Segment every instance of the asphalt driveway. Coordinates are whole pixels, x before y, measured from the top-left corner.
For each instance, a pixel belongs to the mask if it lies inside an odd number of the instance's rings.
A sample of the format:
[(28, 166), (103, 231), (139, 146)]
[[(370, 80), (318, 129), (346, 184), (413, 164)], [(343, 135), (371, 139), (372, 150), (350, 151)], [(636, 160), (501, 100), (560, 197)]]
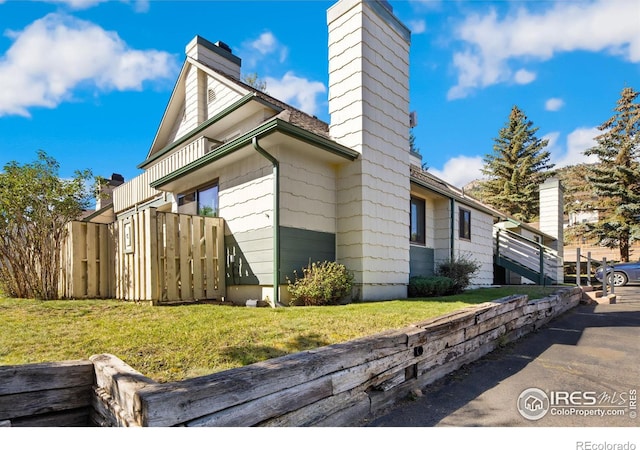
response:
[[(407, 400), (369, 422), (366, 426), (385, 427), (479, 426), (486, 427), (507, 426), (574, 427), (640, 427), (637, 396), (640, 388), (640, 286), (627, 286), (616, 290), (618, 302), (612, 305), (580, 305), (551, 322), (541, 329), (487, 355), (483, 358), (456, 371), (423, 390), (424, 395), (414, 400)], [(531, 409), (527, 403), (533, 401), (535, 408)]]

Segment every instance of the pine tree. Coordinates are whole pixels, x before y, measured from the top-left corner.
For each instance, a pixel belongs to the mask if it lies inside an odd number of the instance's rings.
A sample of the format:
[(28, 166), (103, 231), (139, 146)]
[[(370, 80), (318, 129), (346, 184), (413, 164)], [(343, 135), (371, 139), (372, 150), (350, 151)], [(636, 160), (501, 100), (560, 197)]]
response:
[(494, 139), (493, 153), (485, 156), (482, 172), (488, 179), (479, 183), (479, 195), (482, 200), (524, 222), (531, 222), (538, 216), (539, 208), (539, 199), (538, 188), (545, 180), (554, 175), (550, 170), (554, 165), (550, 163), (550, 153), (544, 150), (549, 141), (540, 139), (535, 136), (538, 129), (517, 106), (514, 106), (504, 127), (500, 129), (498, 137)]
[(585, 155), (596, 155), (600, 163), (592, 168), (589, 179), (594, 190), (598, 197), (597, 207), (601, 212), (600, 220), (589, 231), (590, 235), (598, 238), (599, 243), (610, 248), (619, 247), (621, 261), (629, 261), (630, 244), (640, 237), (640, 104), (635, 101), (640, 93), (627, 86), (622, 91), (614, 111), (614, 115), (597, 128), (604, 133), (595, 138), (597, 145), (585, 151)]

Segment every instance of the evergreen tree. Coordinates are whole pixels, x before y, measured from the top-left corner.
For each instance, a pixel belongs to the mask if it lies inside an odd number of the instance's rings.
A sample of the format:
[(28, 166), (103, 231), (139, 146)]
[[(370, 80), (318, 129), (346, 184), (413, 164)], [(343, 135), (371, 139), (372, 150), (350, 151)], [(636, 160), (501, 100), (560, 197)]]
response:
[(500, 129), (498, 137), (494, 139), (493, 153), (485, 156), (482, 172), (488, 179), (479, 183), (478, 194), (482, 200), (500, 210), (508, 213), (517, 219), (526, 222), (532, 222), (539, 214), (539, 198), (538, 187), (548, 178), (554, 175), (550, 170), (554, 165), (550, 163), (550, 153), (544, 150), (549, 141), (540, 139), (535, 136), (538, 129), (517, 106), (514, 106), (504, 127)]
[(600, 244), (612, 248), (619, 247), (621, 261), (629, 261), (630, 244), (640, 237), (640, 125), (640, 104), (635, 101), (640, 93), (627, 86), (622, 91), (613, 116), (603, 123), (599, 128), (603, 133), (595, 138), (597, 145), (585, 151), (585, 155), (597, 155), (600, 164), (593, 166), (589, 179), (594, 190), (598, 197), (597, 207), (601, 212), (600, 221), (589, 229), (589, 235), (597, 238)]

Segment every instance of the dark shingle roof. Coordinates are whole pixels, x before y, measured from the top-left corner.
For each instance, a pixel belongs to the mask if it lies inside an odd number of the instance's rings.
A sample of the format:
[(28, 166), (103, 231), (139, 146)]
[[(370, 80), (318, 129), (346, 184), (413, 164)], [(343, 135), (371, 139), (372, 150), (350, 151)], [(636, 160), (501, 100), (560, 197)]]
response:
[(289, 115), (288, 122), (301, 128), (325, 138), (332, 139), (329, 133), (329, 124), (319, 119), (315, 116), (306, 113), (264, 92), (259, 90), (248, 84), (199, 61), (199, 63), (204, 65), (211, 70), (240, 86), (254, 93), (259, 98), (265, 102), (270, 104), (280, 109), (289, 111)]

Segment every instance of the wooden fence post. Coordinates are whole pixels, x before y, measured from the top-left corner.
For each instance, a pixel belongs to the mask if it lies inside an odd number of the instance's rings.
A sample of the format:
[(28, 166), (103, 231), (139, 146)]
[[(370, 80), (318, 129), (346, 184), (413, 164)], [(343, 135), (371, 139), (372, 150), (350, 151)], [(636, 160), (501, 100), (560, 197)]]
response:
[(154, 208), (150, 208), (145, 211), (145, 226), (144, 230), (145, 236), (145, 252), (146, 257), (145, 268), (145, 277), (146, 287), (145, 291), (148, 299), (156, 305), (159, 299), (158, 276), (159, 269), (158, 250), (157, 215), (157, 210)]

